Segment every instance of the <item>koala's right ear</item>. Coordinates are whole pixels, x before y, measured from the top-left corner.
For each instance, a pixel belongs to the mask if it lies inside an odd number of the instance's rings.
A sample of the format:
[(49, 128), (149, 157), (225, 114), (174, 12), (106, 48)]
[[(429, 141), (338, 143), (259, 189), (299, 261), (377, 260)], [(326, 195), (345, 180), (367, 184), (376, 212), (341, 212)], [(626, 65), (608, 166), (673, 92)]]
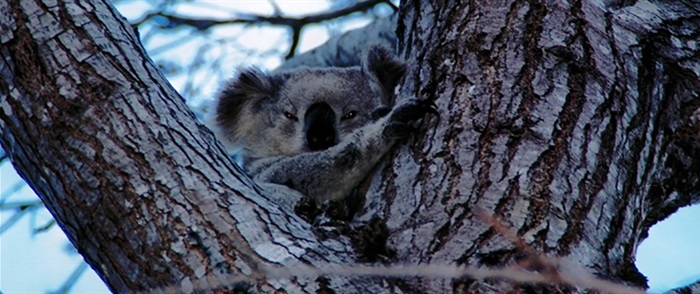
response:
[(376, 45), (369, 48), (367, 56), (363, 63), (363, 70), (374, 76), (381, 86), (387, 99), (392, 99), (395, 88), (404, 75), (406, 70), (404, 62), (398, 58), (392, 50), (380, 45)]
[(278, 86), (273, 77), (257, 68), (247, 68), (240, 71), (236, 77), (226, 82), (217, 97), (216, 104), (216, 122), (219, 126), (224, 128), (234, 126), (242, 114), (242, 110), (246, 107), (251, 107), (253, 111), (263, 102), (274, 98), (277, 91)]

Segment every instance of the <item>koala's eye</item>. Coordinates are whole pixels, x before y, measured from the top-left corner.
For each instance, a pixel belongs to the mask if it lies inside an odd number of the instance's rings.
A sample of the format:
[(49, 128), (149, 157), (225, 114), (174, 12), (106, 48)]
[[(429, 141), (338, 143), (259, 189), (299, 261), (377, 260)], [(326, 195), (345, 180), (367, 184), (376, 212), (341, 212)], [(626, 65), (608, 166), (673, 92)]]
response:
[(351, 111), (342, 116), (341, 120), (346, 120), (351, 119), (355, 117), (356, 117), (357, 113), (356, 111)]
[(285, 111), (284, 114), (284, 116), (288, 119), (295, 121), (298, 121), (298, 118), (289, 112)]

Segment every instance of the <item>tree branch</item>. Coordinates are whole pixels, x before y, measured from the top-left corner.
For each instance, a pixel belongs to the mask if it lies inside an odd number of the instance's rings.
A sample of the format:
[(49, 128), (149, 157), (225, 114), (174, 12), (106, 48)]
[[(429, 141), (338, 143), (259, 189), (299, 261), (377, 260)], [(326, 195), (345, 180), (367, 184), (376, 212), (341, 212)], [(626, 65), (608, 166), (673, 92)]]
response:
[(237, 24), (267, 24), (279, 26), (296, 27), (303, 27), (307, 25), (323, 22), (346, 16), (353, 13), (366, 11), (379, 4), (389, 2), (386, 0), (369, 0), (355, 3), (353, 5), (330, 11), (314, 15), (299, 17), (289, 17), (276, 14), (272, 16), (268, 16), (248, 14), (241, 14), (241, 16), (236, 18), (217, 20), (186, 17), (167, 13), (161, 11), (149, 14), (134, 23), (135, 25), (139, 25), (155, 17), (164, 17), (168, 22), (160, 26), (170, 28), (185, 25), (201, 30), (206, 30), (218, 25)]
[[(76, 3), (68, 1), (50, 5), (24, 1), (0, 2), (0, 14), (2, 49), (0, 88), (2, 107), (0, 113), (0, 143), (9, 154), (17, 171), (35, 190), (78, 251), (115, 292), (133, 292), (174, 285), (187, 289), (194, 278), (206, 275), (208, 280), (234, 276), (259, 277), (261, 268), (272, 265), (291, 266), (301, 261), (309, 265), (346, 262), (354, 259), (348, 239), (319, 240), (309, 225), (291, 212), (283, 211), (258, 193), (259, 189), (236, 167), (209, 130), (197, 122), (191, 111), (149, 60), (139, 43), (133, 27), (118, 15), (108, 0)], [(291, 281), (261, 281), (257, 286), (264, 288), (308, 287), (309, 282)]]
[(292, 35), (289, 49), (285, 59), (293, 57), (298, 44), (301, 32), (305, 26), (319, 23), (347, 16), (354, 13), (360, 12), (364, 12), (382, 3), (387, 3), (393, 7), (389, 0), (369, 0), (355, 3), (349, 6), (314, 15), (299, 17), (289, 17), (280, 15), (278, 10), (271, 16), (244, 14), (236, 18), (218, 20), (195, 18), (171, 14), (161, 11), (149, 14), (134, 23), (140, 25), (154, 18), (162, 17), (166, 22), (160, 25), (163, 28), (174, 28), (180, 26), (189, 26), (201, 31), (207, 30), (215, 26), (233, 24), (267, 24), (275, 26), (283, 26), (287, 27), (291, 30)]

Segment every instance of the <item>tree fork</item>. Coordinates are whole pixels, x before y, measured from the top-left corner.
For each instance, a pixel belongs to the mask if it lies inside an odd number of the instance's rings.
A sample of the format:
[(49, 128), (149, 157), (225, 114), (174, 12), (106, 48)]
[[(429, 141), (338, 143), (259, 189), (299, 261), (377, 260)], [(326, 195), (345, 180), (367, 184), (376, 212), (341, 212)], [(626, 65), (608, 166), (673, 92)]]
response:
[[(410, 63), (398, 98), (422, 97), (432, 100), (440, 107), (440, 119), (423, 123), (424, 134), (409, 141), (371, 178), (364, 207), (350, 225), (382, 228), (393, 265), (463, 265), (472, 267), (521, 265), (524, 243), (546, 257), (564, 258), (605, 279), (641, 286), (646, 284), (633, 265), (634, 251), (652, 224), (700, 198), (700, 138), (699, 56), (695, 38), (700, 31), (700, 17), (689, 4), (641, 1), (607, 5), (596, 0), (567, 3), (514, 2), (500, 3), (409, 1), (401, 5), (397, 31), (402, 56)], [(470, 280), (460, 275), (397, 280), (388, 276), (365, 279), (331, 266), (357, 264), (350, 238), (342, 234), (326, 234), (260, 196), (256, 187), (235, 166), (148, 59), (130, 25), (105, 1), (0, 1), (0, 53), (4, 59), (0, 65), (0, 141), (18, 171), (38, 194), (81, 254), (116, 293), (173, 288), (184, 292), (253, 287), (261, 291), (312, 292), (321, 289), (350, 292), (435, 291), (503, 291), (541, 286), (495, 281)], [(519, 235), (515, 240), (493, 223), (477, 218), (477, 207), (493, 213)], [(300, 275), (273, 276), (280, 268)], [(319, 279), (311, 277), (325, 271), (339, 273)], [(583, 291), (569, 287), (557, 289), (568, 292)]]

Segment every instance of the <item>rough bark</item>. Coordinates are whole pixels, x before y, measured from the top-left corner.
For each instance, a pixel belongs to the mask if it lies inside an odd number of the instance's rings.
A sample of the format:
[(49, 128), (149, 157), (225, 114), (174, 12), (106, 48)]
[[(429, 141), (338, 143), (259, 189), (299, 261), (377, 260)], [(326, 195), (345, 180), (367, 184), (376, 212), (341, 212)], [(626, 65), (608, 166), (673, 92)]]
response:
[(684, 287), (674, 289), (666, 293), (671, 294), (685, 294), (700, 293), (700, 281), (695, 282), (695, 283), (688, 285)]
[[(489, 223), (474, 217), (478, 207), (501, 217), (528, 245), (546, 255), (565, 257), (603, 278), (642, 286), (646, 284), (633, 265), (635, 247), (644, 237), (649, 226), (686, 204), (698, 202), (700, 161), (694, 151), (699, 149), (700, 118), (698, 36), (700, 21), (698, 6), (647, 1), (546, 3), (534, 1), (479, 3), (415, 1), (402, 4), (398, 28), (400, 47), (410, 67), (399, 97), (421, 97), (436, 101), (442, 115), (421, 125), (425, 134), (407, 142), (371, 179), (364, 207), (353, 221), (353, 228), (365, 224), (377, 234), (374, 240), (387, 240), (387, 249), (378, 254), (389, 264), (457, 264), (475, 266), (497, 266), (515, 264), (524, 252)], [(19, 172), (41, 197), (71, 241), (114, 292), (173, 288), (182, 291), (254, 286), (261, 291), (284, 290), (295, 293), (333, 290), (337, 292), (497, 291), (538, 286), (489, 281), (435, 279), (355, 278), (335, 275), (320, 279), (273, 277), (271, 267), (304, 274), (303, 265), (330, 271), (330, 264), (354, 264), (358, 257), (345, 231), (312, 226), (260, 196), (252, 183), (240, 172), (149, 61), (130, 26), (107, 2), (29, 1), (0, 2), (0, 46), (1, 142)]]
[(296, 283), (283, 280), (262, 280), (263, 267), (292, 266), (296, 263), (341, 263), (349, 259), (347, 239), (318, 240), (311, 226), (260, 197), (254, 186), (231, 161), (209, 131), (195, 120), (194, 115), (149, 60), (130, 24), (117, 13), (108, 1), (21, 1), (0, 2), (2, 32), (0, 93), (2, 144), (18, 172), (38, 194), (76, 248), (113, 291), (123, 293), (172, 287), (181, 291), (216, 288), (221, 285), (236, 287), (237, 276), (249, 280), (259, 279), (258, 289), (269, 290), (280, 287), (295, 292)]
[[(478, 266), (514, 264), (520, 255), (514, 244), (473, 215), (476, 207), (498, 215), (529, 244), (546, 255), (566, 257), (603, 278), (645, 287), (647, 282), (634, 266), (635, 250), (650, 226), (682, 206), (697, 202), (700, 195), (700, 160), (698, 156), (700, 123), (700, 57), (697, 39), (700, 34), (699, 6), (696, 2), (632, 1), (609, 3), (602, 1), (543, 2), (538, 1), (450, 2), (411, 1), (402, 6), (398, 30), (403, 55), (411, 66), (399, 97), (422, 97), (436, 101), (442, 113), (437, 127), (427, 127), (426, 137), (399, 151), (395, 159), (376, 177), (369, 194), (390, 196), (384, 199), (370, 198), (373, 202), (365, 217), (381, 215), (389, 227), (389, 242), (396, 250), (396, 259), (416, 263), (446, 262)], [(483, 284), (463, 279), (449, 286), (454, 291), (485, 289)]]

